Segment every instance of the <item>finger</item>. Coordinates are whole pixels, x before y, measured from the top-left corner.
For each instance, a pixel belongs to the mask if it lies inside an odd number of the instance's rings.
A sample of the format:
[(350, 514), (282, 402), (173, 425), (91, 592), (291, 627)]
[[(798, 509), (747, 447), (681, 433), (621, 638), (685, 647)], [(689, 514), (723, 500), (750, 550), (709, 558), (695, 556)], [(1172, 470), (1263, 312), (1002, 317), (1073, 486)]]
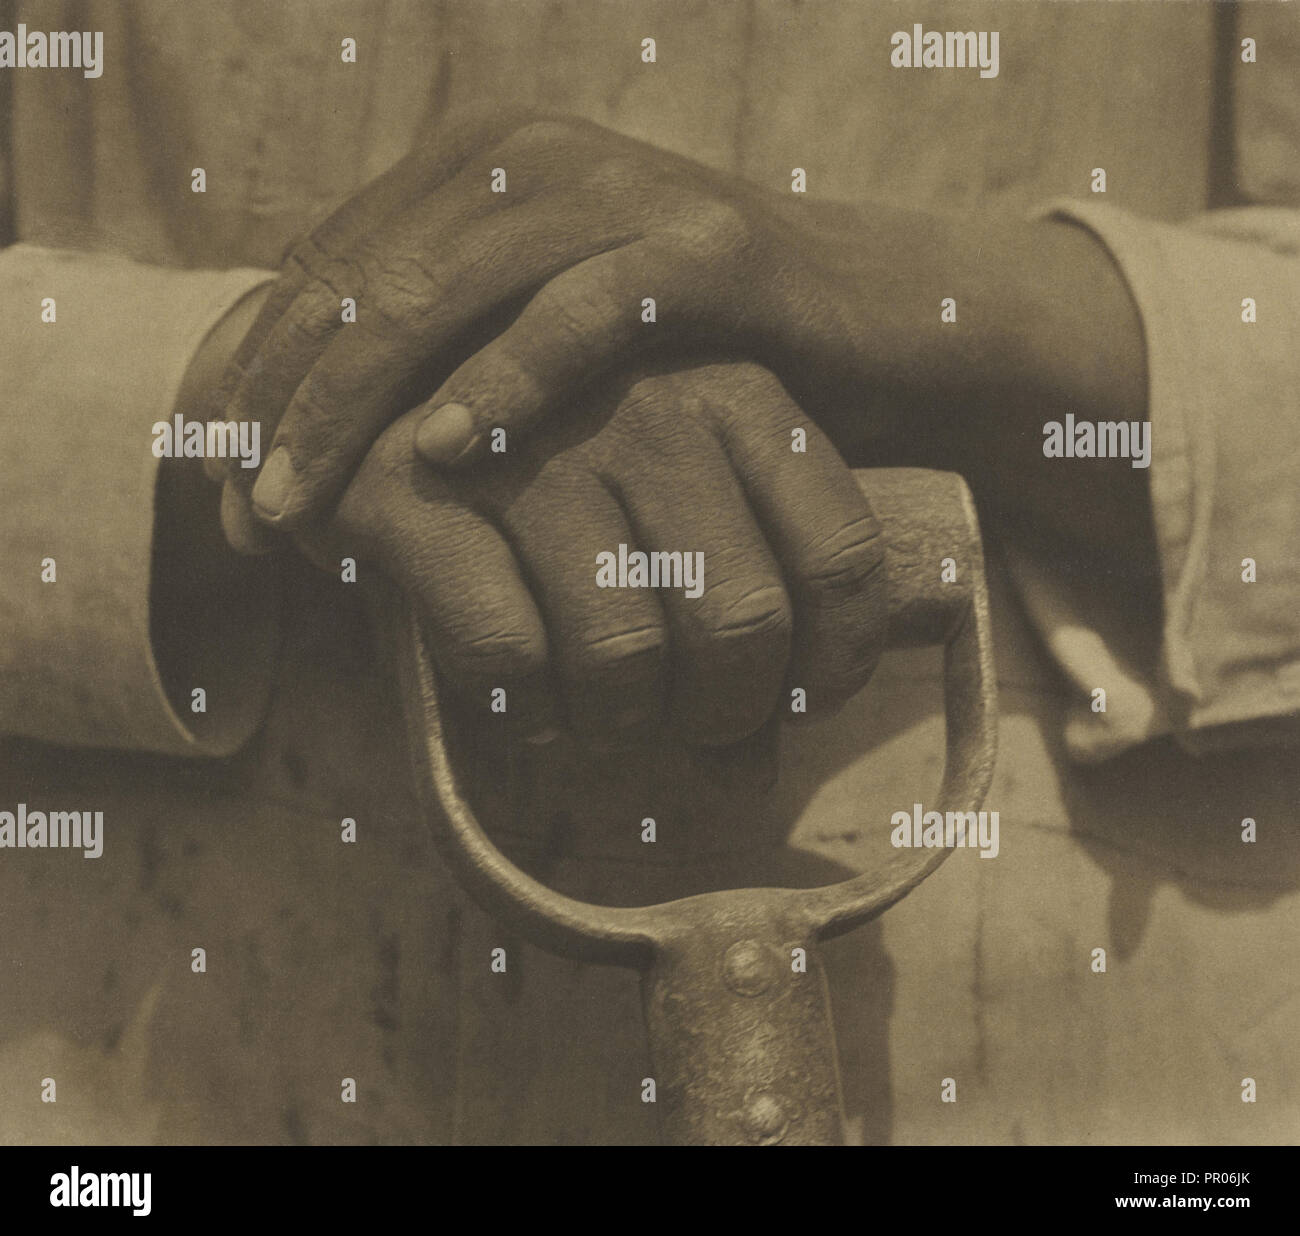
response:
[[(570, 200), (559, 195), (489, 217), (465, 229), (439, 259), (420, 264), (414, 273), (392, 258), (388, 269), (403, 272), (400, 282), (386, 287), (382, 271), (372, 279), (369, 317), (336, 334), (293, 397), (276, 432), (269, 460), (253, 491), (256, 513), (266, 521), (291, 528), (316, 517), (331, 504), (381, 429), (431, 388), (430, 360), (457, 349), (468, 330), (502, 316), (525, 295), (574, 262), (628, 239), (627, 224), (589, 214), (577, 218)], [(418, 253), (429, 247), (418, 235), (391, 233), (375, 241), (376, 251)], [(413, 297), (411, 287), (422, 282), (427, 291)]]
[[(651, 553), (651, 567), (658, 570), (661, 600), (668, 620), (670, 661), (670, 709), (676, 729), (689, 744), (728, 746), (756, 732), (776, 709), (790, 651), (792, 614), (780, 571), (723, 450), (705, 422), (677, 407), (662, 407), (665, 391), (637, 405), (624, 401), (624, 417), (632, 406), (642, 466), (619, 472), (619, 494), (635, 530), (638, 545)], [(634, 402), (647, 387), (644, 383), (628, 392)]]
[[(299, 384), (333, 338), (348, 324), (343, 321), (345, 297), (354, 300), (360, 313), (366, 313), (371, 265), (365, 260), (366, 244), (357, 237), (353, 243), (336, 242), (333, 255), (327, 257), (319, 239), (311, 238), (298, 249), (296, 259), (303, 276), (278, 288), (279, 312), (258, 337), (254, 356), (240, 370), (223, 415), (229, 419), (261, 421), (265, 438), (270, 438)], [(477, 211), (485, 207), (461, 198), (457, 205)], [(457, 217), (454, 207), (447, 216), (448, 228), (456, 227)], [(295, 290), (291, 299), (283, 300), (290, 286)], [(309, 260), (302, 254), (317, 253)]]
[[(230, 366), (225, 380), (232, 382), (222, 414), (229, 419), (260, 422), (265, 436), (271, 437), (303, 379), (334, 338), (343, 337), (342, 304), (345, 296), (364, 304), (368, 279), (366, 263), (343, 255), (355, 251), (345, 230), (327, 231), (324, 238), (313, 236), (296, 249), (292, 264), (299, 274), (297, 279), (283, 279), (275, 300), (284, 306), (277, 319), (265, 326), (250, 360)], [(262, 468), (253, 470), (226, 469), (249, 512), (241, 521), (252, 518), (252, 491), (262, 474), (269, 475), (268, 487), (285, 481), (287, 456), (270, 451)], [(383, 424), (373, 426), (364, 445), (368, 447)], [(245, 342), (253, 339), (264, 319), (260, 316)], [(340, 256), (327, 257), (323, 245), (328, 243)], [(283, 303), (291, 288), (298, 289), (290, 301)], [(340, 477), (339, 491), (350, 473)]]
[[(556, 276), (538, 292), (510, 328), (456, 369), (423, 409), (427, 414), (416, 436), (416, 449), (431, 465), (464, 464), (479, 455), (492, 429), (521, 429), (537, 419), (547, 406), (615, 363), (621, 363), (691, 326), (696, 314), (689, 290), (694, 282), (675, 254), (650, 240), (643, 239), (592, 257)], [(672, 305), (668, 326), (646, 321), (645, 299), (656, 301), (656, 319), (661, 307)]]
[(559, 679), (568, 729), (580, 740), (596, 746), (644, 734), (658, 722), (663, 710), (665, 629), (662, 608), (653, 591), (643, 588), (603, 587), (598, 582), (598, 555), (636, 542), (617, 501), (592, 473), (559, 460), (533, 477), (515, 502), (502, 503), (502, 523), (528, 574), (546, 623), (554, 668)]
[(359, 580), (367, 569), (379, 569), (417, 599), (434, 635), (432, 651), (442, 673), (470, 708), (486, 716), (505, 715), (508, 732), (527, 738), (555, 731), (556, 719), (548, 673), (548, 645), (544, 625), (506, 541), (487, 519), (457, 499), (410, 456), (410, 426), (397, 423), (379, 441), (341, 500), (327, 543), (334, 553), (344, 547), (356, 559)]
[[(708, 400), (752, 507), (780, 563), (793, 606), (795, 634), (787, 686), (804, 690), (808, 716), (835, 711), (867, 682), (883, 650), (888, 622), (884, 547), (881, 528), (852, 476), (833, 446), (791, 400), (774, 377), (756, 366), (718, 366)], [(792, 450), (794, 429), (806, 434), (806, 451)]]
[[(521, 109), (508, 109), (488, 115), (473, 113), (451, 124), (424, 150), (403, 160), (351, 196), (323, 222), (290, 250), (274, 287), (211, 397), (208, 419), (231, 419), (227, 409), (263, 368), (266, 358), (258, 359), (273, 330), (308, 286), (337, 265), (335, 255), (349, 252), (361, 238), (373, 232), (459, 172), (466, 163), (518, 125), (528, 115)], [(267, 435), (275, 428), (279, 411), (285, 404), (266, 401)], [(298, 361), (300, 369), (284, 397), (286, 403), (311, 361)], [(333, 302), (334, 319), (340, 318), (337, 300)]]
[(264, 555), (273, 551), (281, 542), (279, 537), (271, 530), (262, 525), (253, 517), (245, 496), (237, 490), (232, 479), (227, 477), (223, 485), (220, 509), (221, 525), (227, 541), (236, 552), (252, 556)]
[(299, 241), (286, 257), (281, 272), (254, 321), (208, 399), (208, 419), (232, 419), (231, 409), (238, 393), (247, 387), (263, 367), (256, 360), (267, 338), (320, 270), (330, 264), (332, 251), (346, 250), (356, 238), (414, 200), (425, 184), (424, 168), (405, 160), (358, 193), (311, 234)]

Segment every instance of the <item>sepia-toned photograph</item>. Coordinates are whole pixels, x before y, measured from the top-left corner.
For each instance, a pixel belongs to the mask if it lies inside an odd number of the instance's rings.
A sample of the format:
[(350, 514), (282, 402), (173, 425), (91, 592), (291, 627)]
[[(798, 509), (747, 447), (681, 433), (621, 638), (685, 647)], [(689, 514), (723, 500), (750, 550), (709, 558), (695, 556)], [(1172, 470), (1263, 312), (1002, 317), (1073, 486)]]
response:
[(177, 1215), (110, 1148), (652, 1146), (1004, 1147), (1135, 1148), (1104, 1185), (1105, 1207), (1249, 1208), (1243, 1153), (1300, 1141), (1300, 8), (1269, 0), (0, 0), (0, 1147), (82, 1148), (22, 1170), (39, 1204)]

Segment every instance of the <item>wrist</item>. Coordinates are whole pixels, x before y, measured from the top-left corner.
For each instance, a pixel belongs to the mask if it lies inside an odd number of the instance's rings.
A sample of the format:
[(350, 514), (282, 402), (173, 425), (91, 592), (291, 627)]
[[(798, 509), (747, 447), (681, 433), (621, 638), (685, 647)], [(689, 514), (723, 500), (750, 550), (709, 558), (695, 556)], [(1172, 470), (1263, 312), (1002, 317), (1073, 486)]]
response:
[(880, 450), (907, 455), (907, 462), (972, 471), (1029, 445), (1041, 447), (1041, 424), (1067, 407), (1081, 417), (1137, 420), (1145, 416), (1145, 357), (1140, 318), (1122, 277), (1104, 247), (1086, 230), (1058, 221), (950, 217), (874, 207), (860, 216), (860, 235), (851, 267), (852, 303), (845, 315), (857, 331), (853, 393), (872, 410), (865, 427), (878, 463)]
[[(1147, 419), (1145, 347), (1140, 314), (1109, 251), (1087, 230), (1061, 221), (946, 220), (927, 233), (930, 243), (916, 246), (924, 261), (913, 277), (926, 291), (912, 304), (884, 345), (896, 349), (896, 365), (916, 378), (899, 398), (906, 411), (902, 431), (889, 442), (897, 457), (884, 459), (962, 472), (980, 499), (1009, 519), (1017, 537), (1104, 549), (1139, 573), (1151, 572), (1150, 502), (1146, 471), (1132, 469), (1126, 460), (1098, 460), (1093, 467), (1066, 466), (1043, 455), (1044, 426), (1070, 412), (1083, 421), (1131, 421)], [(955, 300), (956, 322), (943, 322), (939, 308), (943, 295)]]
[(1009, 305), (1015, 295), (1003, 286), (1009, 276), (1003, 236), (990, 237), (990, 225), (878, 204), (861, 208), (827, 204), (806, 212), (784, 285), (790, 289), (780, 303), (779, 318), (792, 341), (787, 349), (778, 324), (766, 346), (792, 354), (791, 370), (799, 389), (792, 392), (852, 462), (945, 464), (949, 436), (964, 429), (962, 414), (975, 400), (987, 405), (1021, 373), (1030, 370)]

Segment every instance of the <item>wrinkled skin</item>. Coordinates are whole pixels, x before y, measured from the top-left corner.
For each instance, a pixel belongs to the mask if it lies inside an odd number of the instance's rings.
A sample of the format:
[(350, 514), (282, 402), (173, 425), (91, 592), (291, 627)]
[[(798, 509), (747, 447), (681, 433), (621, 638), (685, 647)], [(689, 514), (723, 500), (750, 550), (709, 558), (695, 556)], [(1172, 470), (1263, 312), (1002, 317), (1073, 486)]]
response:
[[(260, 476), (237, 467), (226, 472), (221, 521), (235, 548), (263, 551), (285, 530), (320, 564), (336, 571), (339, 555), (370, 556), (424, 603), (442, 670), (469, 700), (487, 707), (492, 687), (508, 687), (511, 727), (528, 737), (567, 727), (591, 742), (669, 719), (688, 742), (724, 745), (752, 733), (802, 686), (810, 717), (833, 710), (867, 680), (882, 641), (881, 550), (876, 522), (837, 452), (770, 373), (752, 364), (704, 364), (703, 356), (759, 354), (785, 362), (787, 386), (810, 373), (836, 386), (861, 324), (844, 301), (837, 207), (821, 208), (752, 186), (583, 121), (515, 113), (470, 120), (430, 138), (298, 244), (209, 402), (209, 416), (260, 420), (268, 449)], [(704, 595), (695, 601), (674, 590), (596, 588), (596, 553), (628, 548), (704, 553)], [(471, 449), (419, 427), (450, 400), (468, 412)], [(485, 453), (490, 428), (507, 429), (507, 452)], [(357, 299), (357, 322), (341, 322), (342, 297)], [(507, 193), (490, 191), (493, 168), (506, 169)], [(792, 452), (791, 429), (806, 431), (808, 452)], [(657, 322), (642, 321), (644, 297), (656, 299)]]
[[(579, 413), (567, 415), (482, 470), (446, 475), (427, 468), (410, 450), (415, 414), (401, 418), (382, 434), (348, 487), (326, 531), (299, 535), (309, 554), (334, 571), (342, 553), (375, 561), (423, 603), (441, 669), (465, 697), (487, 712), (492, 687), (507, 687), (511, 730), (528, 737), (563, 725), (588, 742), (639, 731), (667, 717), (686, 741), (704, 745), (732, 743), (756, 731), (775, 711), (789, 717), (788, 687), (804, 688), (811, 717), (835, 709), (866, 682), (884, 638), (883, 548), (877, 523), (851, 475), (827, 440), (807, 422), (773, 376), (756, 366), (734, 362), (611, 380)], [(704, 592), (693, 600), (680, 589), (596, 588), (597, 553), (630, 548), (704, 553)], [(808, 432), (807, 453), (791, 451), (793, 428)]]
[[(274, 434), (253, 499), (258, 517), (273, 526), (300, 527), (327, 512), (381, 430), (412, 407), (461, 409), (418, 437), (419, 452), (434, 465), (483, 459), (490, 428), (508, 427), (512, 445), (528, 427), (570, 409), (577, 391), (596, 375), (623, 368), (648, 351), (759, 357), (793, 389), (845, 382), (861, 358), (868, 318), (845, 267), (867, 231), (854, 211), (747, 183), (583, 121), (514, 113), (459, 125), (422, 143), (389, 173), (359, 193), (293, 251), (281, 277), (220, 386), (212, 411), (226, 419), (260, 419), (265, 443)], [(236, 470), (230, 477), (226, 524), (233, 542), (253, 547), (264, 541), (248, 506), (254, 475)], [(357, 322), (341, 322), (342, 298), (357, 300)], [(506, 192), (492, 192), (493, 171), (506, 172)], [(643, 321), (644, 299), (656, 300), (656, 322)]]

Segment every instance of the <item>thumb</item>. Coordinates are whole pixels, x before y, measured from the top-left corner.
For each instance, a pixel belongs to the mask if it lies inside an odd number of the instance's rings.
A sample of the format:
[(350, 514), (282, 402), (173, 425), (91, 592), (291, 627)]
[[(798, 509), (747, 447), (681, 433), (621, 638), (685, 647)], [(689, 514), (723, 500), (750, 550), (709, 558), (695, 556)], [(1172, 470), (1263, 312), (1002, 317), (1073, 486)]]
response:
[[(506, 449), (502, 431), (525, 430), (591, 378), (662, 341), (665, 328), (643, 318), (643, 298), (656, 295), (668, 263), (645, 240), (586, 260), (554, 278), (541, 289), (510, 327), (457, 368), (433, 397), (417, 411), (416, 454), (433, 466), (461, 466), (481, 457), (490, 444), (495, 451)], [(659, 272), (652, 283), (651, 267)]]

